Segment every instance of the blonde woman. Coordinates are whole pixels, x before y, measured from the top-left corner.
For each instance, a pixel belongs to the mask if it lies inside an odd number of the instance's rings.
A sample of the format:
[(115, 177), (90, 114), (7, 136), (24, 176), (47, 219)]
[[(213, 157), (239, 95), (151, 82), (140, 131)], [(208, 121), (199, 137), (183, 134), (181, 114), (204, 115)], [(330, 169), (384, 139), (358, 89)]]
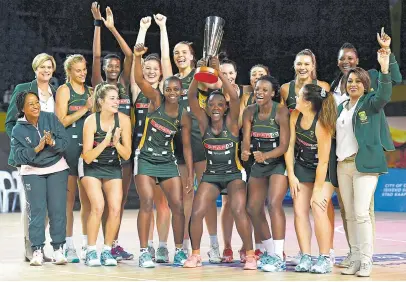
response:
[(56, 114), (68, 133), (70, 141), (69, 145), (65, 153), (65, 157), (70, 168), (68, 180), (67, 207), (66, 242), (65, 254), (69, 262), (78, 264), (79, 260), (73, 242), (73, 209), (77, 184), (79, 187), (79, 193), (81, 205), (81, 214), (83, 238), (82, 256), (83, 260), (86, 253), (87, 239), (86, 223), (89, 212), (89, 201), (86, 194), (78, 181), (78, 169), (79, 159), (82, 152), (82, 131), (84, 122), (92, 107), (93, 101), (89, 87), (85, 85), (85, 81), (87, 73), (86, 60), (82, 55), (76, 54), (67, 57), (64, 63), (64, 67), (66, 76), (66, 83), (60, 86), (57, 91), (56, 98), (56, 107), (55, 114)]

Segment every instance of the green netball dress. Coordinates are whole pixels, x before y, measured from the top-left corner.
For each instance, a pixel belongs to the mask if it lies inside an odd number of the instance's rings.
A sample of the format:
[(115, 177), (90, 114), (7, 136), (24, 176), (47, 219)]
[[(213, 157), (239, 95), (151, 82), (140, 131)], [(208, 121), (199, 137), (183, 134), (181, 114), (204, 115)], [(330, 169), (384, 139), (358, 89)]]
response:
[[(248, 179), (250, 178), (252, 166), (255, 163), (254, 158), (252, 154), (251, 154), (248, 159), (247, 161), (242, 161), (243, 166), (246, 172), (247, 178)], [(254, 92), (251, 92), (247, 101), (247, 108), (250, 104), (251, 105), (256, 103), (254, 97)], [(243, 128), (241, 128), (240, 131), (240, 139), (239, 156), (241, 156), (241, 147), (242, 149), (241, 143), (243, 139)], [(240, 114), (242, 114), (241, 112)]]
[[(293, 80), (289, 83), (289, 87), (288, 96), (285, 103), (290, 112), (292, 112), (296, 107), (296, 99), (295, 84), (295, 80)], [(313, 80), (312, 80), (311, 84), (317, 85), (317, 80), (315, 79)]]
[(217, 186), (221, 194), (227, 194), (227, 186), (232, 180), (240, 179), (246, 182), (246, 177), (245, 172), (240, 162), (238, 155), (238, 150), (239, 138), (233, 135), (228, 129), (224, 120), (222, 132), (216, 136), (212, 131), (210, 122), (203, 137), (203, 144), (206, 156), (206, 169), (203, 174), (201, 182), (206, 182)]
[[(116, 128), (120, 127), (118, 113), (114, 113), (114, 120), (115, 122), (110, 143), (94, 161), (90, 164), (83, 163), (83, 168), (84, 176), (89, 176), (94, 177), (100, 179), (122, 179), (122, 169), (120, 157), (116, 149), (113, 145), (112, 140)], [(100, 112), (96, 112), (95, 114), (97, 129), (94, 135), (94, 139), (93, 148), (97, 147), (100, 143), (104, 141), (107, 133), (101, 129), (100, 120)]]
[[(306, 130), (302, 128), (300, 124), (303, 116), (300, 112), (295, 126), (296, 130), (295, 153), (295, 160), (294, 171), (296, 176), (300, 182), (309, 182), (314, 183), (316, 175), (316, 171), (318, 163), (318, 146), (315, 132), (318, 116), (316, 115), (310, 128)], [(333, 186), (338, 187), (338, 184), (336, 170), (336, 159), (335, 154), (336, 148), (335, 139), (333, 139), (331, 145), (329, 167), (326, 177), (326, 182), (331, 182)]]
[[(190, 111), (190, 108), (188, 98), (188, 89), (193, 79), (195, 72), (194, 68), (187, 76), (181, 79), (182, 83), (183, 92), (179, 99), (179, 105), (187, 110), (190, 115), (192, 120), (191, 137), (191, 141), (193, 162), (199, 162), (205, 160), (204, 150), (202, 144), (202, 139), (197, 119), (195, 117)], [(175, 146), (175, 155), (177, 159), (178, 164), (185, 164), (183, 153), (182, 136), (180, 130), (175, 136), (174, 142)], [(198, 96), (200, 106), (204, 108), (207, 98), (199, 92), (199, 98)]]
[[(64, 154), (64, 156), (70, 168), (69, 171), (69, 175), (78, 176), (78, 169), (79, 159), (82, 152), (83, 140), (83, 126), (85, 120), (89, 114), (89, 111), (85, 115), (65, 128), (69, 136), (69, 145), (67, 149)], [(73, 114), (77, 111), (86, 106), (87, 100), (90, 94), (89, 89), (86, 85), (84, 94), (80, 94), (76, 93), (72, 87), (72, 85), (68, 82), (66, 84), (70, 91), (70, 98), (68, 104), (68, 108), (67, 115)]]
[[(125, 86), (119, 82), (118, 81), (117, 85), (119, 92), (119, 106), (118, 111), (130, 117), (131, 117), (131, 98), (128, 94), (127, 90)], [(124, 166), (125, 165), (130, 164), (132, 163), (131, 158), (127, 160), (122, 160), (121, 164)], [(103, 85), (108, 84), (107, 82), (102, 82), (101, 84)]]
[[(259, 120), (259, 106), (257, 105), (254, 113), (251, 130), (251, 151), (269, 152), (279, 146), (280, 132), (280, 127), (275, 119), (279, 103), (273, 102), (271, 113), (266, 120)], [(285, 174), (286, 168), (283, 155), (277, 158), (269, 158), (263, 163), (254, 162), (251, 169), (251, 176), (259, 178), (268, 177), (274, 174)]]
[(177, 162), (173, 150), (173, 140), (175, 135), (180, 129), (180, 124), (183, 111), (183, 108), (179, 107), (178, 114), (176, 118), (169, 117), (165, 112), (165, 105), (164, 98), (162, 98), (161, 106), (152, 113), (148, 113), (145, 122), (144, 132), (135, 155), (134, 164), (134, 172), (138, 175), (146, 175), (156, 177), (159, 181), (170, 178), (179, 176), (179, 172)]

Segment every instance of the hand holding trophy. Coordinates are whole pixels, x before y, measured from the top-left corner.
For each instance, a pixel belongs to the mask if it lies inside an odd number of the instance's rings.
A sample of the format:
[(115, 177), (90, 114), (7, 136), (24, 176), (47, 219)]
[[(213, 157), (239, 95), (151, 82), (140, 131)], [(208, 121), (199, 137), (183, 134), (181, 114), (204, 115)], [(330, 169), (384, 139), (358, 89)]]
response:
[(221, 17), (214, 16), (210, 16), (206, 18), (205, 26), (204, 39), (203, 54), (203, 58), (206, 62), (205, 66), (197, 67), (194, 77), (195, 79), (200, 82), (212, 84), (217, 82), (218, 78), (218, 71), (208, 66), (208, 60), (212, 57), (216, 56), (220, 47), (223, 34), (224, 30), (223, 29), (225, 22)]

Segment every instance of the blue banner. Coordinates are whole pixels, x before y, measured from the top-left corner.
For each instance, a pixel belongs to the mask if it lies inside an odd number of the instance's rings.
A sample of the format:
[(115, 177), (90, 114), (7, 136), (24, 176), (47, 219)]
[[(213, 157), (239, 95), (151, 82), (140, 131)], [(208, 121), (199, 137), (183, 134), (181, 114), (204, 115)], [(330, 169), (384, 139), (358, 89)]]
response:
[(375, 211), (405, 212), (406, 212), (406, 169), (389, 169), (389, 173), (381, 176), (379, 178), (378, 184), (375, 193)]

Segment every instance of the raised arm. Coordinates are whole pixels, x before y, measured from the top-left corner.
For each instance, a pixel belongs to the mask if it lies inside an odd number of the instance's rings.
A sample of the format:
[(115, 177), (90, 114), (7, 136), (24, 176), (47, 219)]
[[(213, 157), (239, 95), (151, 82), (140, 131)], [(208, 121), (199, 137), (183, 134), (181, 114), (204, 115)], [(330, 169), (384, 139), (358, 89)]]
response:
[(193, 191), (194, 183), (193, 159), (192, 155), (191, 138), (191, 130), (192, 124), (190, 116), (184, 108), (183, 111), (181, 123), (182, 128), (181, 133), (182, 135), (183, 153), (188, 173), (187, 184), (187, 186), (183, 188), (185, 189), (187, 193)]
[(378, 88), (375, 95), (373, 95), (369, 101), (370, 105), (373, 107), (376, 112), (378, 112), (390, 101), (392, 93), (392, 89), (391, 74), (389, 71), (389, 58), (390, 50), (389, 50), (383, 48), (377, 51), (378, 57), (378, 61), (381, 67), (381, 70), (379, 74), (378, 81)]
[(172, 66), (170, 58), (170, 52), (169, 43), (166, 25), (166, 20), (167, 20), (166, 16), (159, 14), (155, 15), (154, 14), (154, 19), (157, 25), (159, 26), (160, 30), (160, 36), (161, 58), (161, 62), (163, 78), (162, 81), (163, 81), (167, 78), (173, 75)]
[(68, 116), (68, 105), (70, 98), (70, 91), (68, 87), (64, 84), (59, 87), (57, 91), (56, 96), (55, 113), (58, 118), (65, 128), (78, 120), (89, 111), (90, 111), (93, 105), (93, 96), (88, 97), (86, 105), (81, 108), (74, 113)]
[(102, 19), (100, 11), (100, 6), (97, 2), (93, 2), (91, 8), (92, 15), (95, 22), (93, 42), (93, 52), (92, 73), (91, 82), (93, 87), (102, 82), (103, 82), (101, 71), (101, 23)]
[(296, 138), (296, 129), (295, 127), (299, 113), (296, 109), (291, 113), (290, 120), (290, 133), (289, 146), (287, 151), (284, 156), (286, 165), (289, 182), (290, 186), (290, 190), (292, 198), (295, 198), (297, 194), (300, 189), (299, 185), (299, 181), (295, 175), (294, 170), (294, 150)]
[[(145, 45), (145, 40), (146, 34), (148, 29), (151, 24), (151, 17), (145, 17), (140, 20), (140, 26), (136, 41), (136, 45), (141, 43)], [(134, 74), (135, 70), (134, 61), (132, 64), (131, 73), (131, 77), (130, 81), (131, 85), (132, 101), (133, 105), (135, 103), (140, 91), (140, 90), (134, 78), (135, 72)]]
[(136, 44), (134, 48), (134, 57), (133, 61), (134, 65), (134, 79), (140, 89), (147, 98), (151, 100), (151, 103), (153, 103), (156, 109), (160, 104), (161, 103), (161, 99), (159, 91), (153, 88), (151, 84), (146, 80), (144, 79), (142, 71), (141, 61), (141, 57), (145, 54), (148, 49), (148, 48), (143, 45), (145, 44), (139, 43), (141, 44)]
[[(393, 86), (402, 82), (402, 77), (399, 66), (393, 53), (391, 53), (389, 57), (389, 69), (391, 76)], [(380, 46), (390, 52), (391, 37), (387, 34), (385, 33), (384, 28), (382, 26), (381, 33), (377, 33), (377, 40)]]
[(112, 11), (110, 7), (106, 7), (106, 19), (102, 18), (103, 21), (105, 25), (110, 31), (113, 35), (118, 43), (121, 49), (125, 56), (123, 66), (123, 70), (121, 74), (119, 79), (120, 83), (126, 86), (130, 85), (130, 79), (132, 59), (132, 53), (131, 49), (128, 45), (124, 39), (120, 34), (115, 27), (114, 23), (114, 19)]
[(204, 110), (200, 107), (199, 102), (197, 97), (198, 93), (198, 83), (199, 82), (194, 79), (193, 79), (189, 87), (188, 94), (188, 98), (190, 109), (194, 116), (195, 116), (199, 123), (199, 127), (202, 137), (207, 127), (208, 121), (207, 116)]

